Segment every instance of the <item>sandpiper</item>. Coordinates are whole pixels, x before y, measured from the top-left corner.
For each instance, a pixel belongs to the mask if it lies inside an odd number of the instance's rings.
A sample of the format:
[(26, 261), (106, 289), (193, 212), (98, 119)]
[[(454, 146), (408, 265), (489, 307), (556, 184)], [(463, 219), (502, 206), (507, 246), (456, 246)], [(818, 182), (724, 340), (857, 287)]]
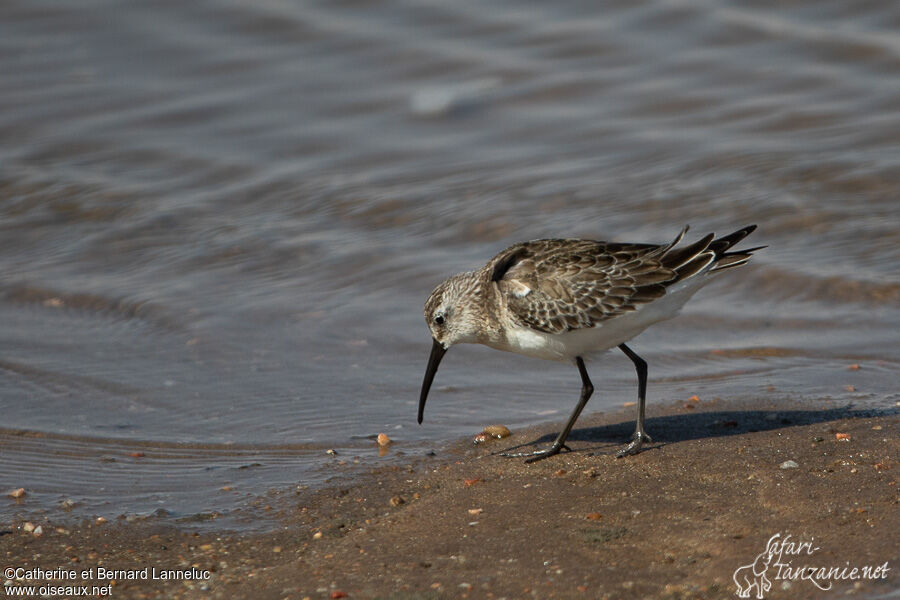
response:
[(638, 377), (638, 406), (636, 426), (631, 442), (616, 454), (620, 457), (639, 453), (643, 443), (652, 441), (644, 430), (647, 363), (625, 344), (652, 324), (675, 316), (688, 299), (717, 272), (744, 264), (759, 247), (730, 251), (732, 247), (751, 233), (757, 226), (751, 225), (718, 239), (711, 233), (691, 245), (675, 248), (688, 230), (686, 226), (670, 244), (613, 243), (578, 239), (543, 239), (516, 244), (497, 254), (481, 269), (452, 276), (437, 286), (428, 298), (424, 312), (433, 340), (418, 406), (418, 423), (422, 422), (427, 395), (442, 357), (451, 346), (462, 343), (478, 343), (497, 349), (549, 360), (574, 361), (583, 383), (580, 398), (565, 427), (547, 449), (502, 455), (528, 457), (528, 463), (568, 450), (565, 441), (594, 389), (585, 367), (584, 356), (618, 346), (635, 365)]

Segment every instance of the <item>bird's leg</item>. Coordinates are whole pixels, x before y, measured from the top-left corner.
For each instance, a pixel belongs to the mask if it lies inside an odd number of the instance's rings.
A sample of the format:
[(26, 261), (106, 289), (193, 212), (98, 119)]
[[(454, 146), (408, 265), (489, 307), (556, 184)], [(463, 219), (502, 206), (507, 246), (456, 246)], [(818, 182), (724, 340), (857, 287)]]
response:
[(586, 370), (582, 357), (576, 357), (576, 362), (583, 384), (579, 401), (564, 428), (559, 434), (554, 442), (548, 448), (531, 452), (515, 453), (501, 453), (501, 456), (508, 457), (528, 457), (525, 463), (531, 463), (557, 454), (563, 450), (570, 451), (572, 450), (564, 444), (575, 423), (591, 395), (594, 389)]
[(644, 430), (646, 388), (647, 384), (647, 363), (624, 343), (618, 346), (633, 362), (637, 371), (639, 386), (639, 402), (636, 429), (629, 444), (620, 450), (616, 455), (618, 458), (639, 453), (644, 442), (652, 442), (651, 438)]

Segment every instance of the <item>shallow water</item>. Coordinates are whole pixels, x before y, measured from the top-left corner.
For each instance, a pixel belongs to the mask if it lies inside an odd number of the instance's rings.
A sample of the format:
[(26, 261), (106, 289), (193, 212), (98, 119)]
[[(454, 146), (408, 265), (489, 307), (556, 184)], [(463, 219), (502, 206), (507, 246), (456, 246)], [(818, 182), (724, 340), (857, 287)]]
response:
[[(895, 2), (649, 2), (561, 3), (537, 7), (469, 2), (257, 2), (57, 3), (5, 2), (0, 43), (0, 488), (27, 487), (26, 504), (0, 503), (3, 519), (73, 499), (72, 515), (145, 515), (161, 509), (177, 519), (217, 512), (226, 520), (258, 493), (278, 486), (317, 485), (332, 473), (327, 448), (366, 464), (423, 450), (497, 421), (514, 427), (568, 416), (580, 386), (574, 368), (469, 346), (448, 353), (429, 399), (424, 426), (415, 425), (415, 403), (430, 343), (420, 310), (429, 290), (448, 274), (479, 266), (509, 243), (543, 236), (665, 242), (689, 222), (694, 236), (760, 224), (748, 244), (769, 244), (746, 268), (726, 274), (699, 293), (678, 319), (654, 327), (631, 344), (650, 364), (650, 405), (689, 397), (828, 399), (878, 407), (896, 404), (900, 355), (900, 6)], [(636, 397), (632, 365), (618, 352), (589, 365), (597, 391), (587, 410), (608, 410)], [(399, 442), (385, 459), (364, 436), (382, 431)]]

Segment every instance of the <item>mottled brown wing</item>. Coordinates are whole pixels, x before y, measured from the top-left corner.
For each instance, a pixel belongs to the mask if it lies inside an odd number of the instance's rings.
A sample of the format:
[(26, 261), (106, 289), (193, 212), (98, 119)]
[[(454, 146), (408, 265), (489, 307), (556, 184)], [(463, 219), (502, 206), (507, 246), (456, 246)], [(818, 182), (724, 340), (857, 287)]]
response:
[(575, 329), (589, 328), (602, 321), (630, 311), (665, 294), (665, 284), (678, 278), (676, 271), (663, 265), (662, 257), (680, 238), (672, 243), (664, 246), (643, 244), (619, 244), (577, 239), (544, 239), (515, 245), (497, 255), (487, 266), (514, 315), (530, 328), (549, 333), (559, 333)]

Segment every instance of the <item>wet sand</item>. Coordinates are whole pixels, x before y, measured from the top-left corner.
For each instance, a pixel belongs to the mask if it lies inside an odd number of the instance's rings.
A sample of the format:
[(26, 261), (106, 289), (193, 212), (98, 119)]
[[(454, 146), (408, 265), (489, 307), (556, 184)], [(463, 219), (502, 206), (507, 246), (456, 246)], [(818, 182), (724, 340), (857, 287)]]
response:
[[(380, 468), (361, 476), (340, 475), (327, 489), (274, 490), (261, 497), (260, 510), (283, 520), (283, 529), (263, 534), (198, 533), (146, 521), (68, 524), (40, 520), (43, 536), (25, 532), (21, 522), (3, 524), (1, 540), (5, 566), (32, 568), (167, 570), (210, 571), (208, 580), (117, 580), (111, 595), (116, 598), (582, 598), (735, 598), (734, 570), (755, 560), (775, 533), (798, 544), (811, 542), (803, 554), (793, 554), (786, 544), (777, 561), (784, 565), (883, 567), (874, 579), (836, 582), (830, 591), (821, 591), (809, 581), (785, 581), (786, 567), (769, 566), (767, 598), (877, 597), (895, 590), (898, 541), (896, 469), (898, 415), (862, 410), (787, 403), (750, 406), (698, 401), (651, 409), (648, 430), (658, 442), (638, 456), (618, 460), (612, 455), (630, 432), (633, 407), (583, 418), (570, 439), (573, 451), (532, 465), (490, 454), (508, 446), (552, 439), (556, 423), (516, 432), (509, 438), (474, 447), (467, 440), (426, 457), (411, 457), (406, 465)], [(56, 585), (106, 585), (110, 581), (77, 579)]]

